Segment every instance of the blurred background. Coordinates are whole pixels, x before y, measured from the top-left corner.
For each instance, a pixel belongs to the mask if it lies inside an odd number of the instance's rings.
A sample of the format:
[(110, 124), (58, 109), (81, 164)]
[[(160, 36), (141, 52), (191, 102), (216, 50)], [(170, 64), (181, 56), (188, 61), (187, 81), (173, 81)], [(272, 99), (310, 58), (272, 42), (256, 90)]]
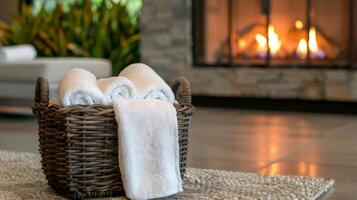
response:
[(139, 35), (138, 14), (142, 4), (141, 0), (122, 1), (86, 0), (82, 1), (70, 0), (57, 1), (55, 0), (9, 1), (1, 0), (0, 29), (0, 41), (3, 46), (21, 44), (32, 44), (36, 49), (39, 57), (91, 57), (106, 58), (111, 60), (113, 64), (113, 73), (117, 74), (121, 69), (129, 63), (138, 62), (139, 57), (138, 48)]

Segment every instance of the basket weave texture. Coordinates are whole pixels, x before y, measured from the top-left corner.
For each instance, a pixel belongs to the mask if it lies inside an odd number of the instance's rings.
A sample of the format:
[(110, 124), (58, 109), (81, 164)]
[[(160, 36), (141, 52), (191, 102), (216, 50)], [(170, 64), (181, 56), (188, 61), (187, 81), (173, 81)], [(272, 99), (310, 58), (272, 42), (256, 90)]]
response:
[[(49, 105), (49, 94), (48, 81), (42, 77), (38, 77), (36, 86), (35, 103), (33, 107), (33, 112), (37, 116), (39, 129), (39, 139), (42, 168), (50, 187), (62, 195), (72, 199), (95, 198), (125, 195), (120, 174), (118, 160), (118, 144), (117, 125), (112, 106), (96, 105), (84, 106), (86, 105), (75, 105), (63, 107), (56, 105)], [(172, 83), (172, 89), (179, 103), (175, 104), (177, 112), (180, 153), (180, 165), (181, 175), (184, 174), (186, 165), (188, 146), (188, 136), (191, 117), (195, 109), (191, 104), (191, 95), (189, 82), (183, 77), (179, 77)]]

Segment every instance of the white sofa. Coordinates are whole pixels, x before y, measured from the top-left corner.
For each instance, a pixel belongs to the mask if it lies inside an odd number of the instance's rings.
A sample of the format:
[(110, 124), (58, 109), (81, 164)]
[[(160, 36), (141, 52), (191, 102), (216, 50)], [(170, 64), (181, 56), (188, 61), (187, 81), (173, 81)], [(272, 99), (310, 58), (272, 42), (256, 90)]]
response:
[[(68, 70), (76, 67), (85, 69), (93, 73), (97, 78), (101, 78), (111, 76), (112, 68), (110, 61), (98, 58), (38, 58), (33, 61), (19, 62), (0, 62), (0, 105), (16, 102), (32, 102), (34, 95), (35, 85), (37, 77), (42, 76), (49, 80), (50, 96), (52, 97), (57, 95), (57, 88), (60, 77)], [(31, 104), (27, 103), (25, 104), (29, 105)]]

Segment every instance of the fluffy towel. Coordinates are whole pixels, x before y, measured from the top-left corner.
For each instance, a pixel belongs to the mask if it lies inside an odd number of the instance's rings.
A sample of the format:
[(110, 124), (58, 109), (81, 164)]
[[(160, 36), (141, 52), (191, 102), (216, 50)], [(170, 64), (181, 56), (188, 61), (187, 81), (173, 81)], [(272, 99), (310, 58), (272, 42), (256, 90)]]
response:
[(111, 105), (114, 100), (119, 99), (132, 99), (136, 98), (137, 94), (136, 88), (135, 87), (132, 82), (128, 78), (120, 76), (116, 77), (114, 77), (106, 78), (98, 80), (98, 83), (99, 87), (106, 97), (107, 99), (107, 105)]
[(137, 64), (132, 64), (125, 68), (120, 74), (120, 76), (124, 76), (130, 79), (134, 84), (138, 92), (138, 98), (143, 99), (156, 99), (168, 101), (174, 104), (175, 97), (171, 89), (159, 75), (155, 73), (155, 71), (148, 66), (144, 64), (140, 63), (135, 63)]
[(0, 61), (12, 62), (17, 61), (25, 61), (34, 60), (36, 57), (37, 53), (35, 48), (31, 45), (15, 45), (17, 46), (0, 47)]
[(155, 100), (118, 100), (113, 102), (114, 109), (116, 120), (118, 124), (119, 160), (120, 170), (126, 195), (129, 199), (146, 199), (157, 198), (171, 195), (183, 191), (182, 186), (182, 182), (179, 169), (179, 157), (178, 128), (175, 107), (170, 103), (165, 101)]
[(106, 97), (102, 92), (97, 84), (96, 78), (93, 74), (88, 71), (78, 68), (74, 68), (64, 74), (60, 80), (59, 85), (59, 96), (62, 106), (77, 105), (106, 104)]

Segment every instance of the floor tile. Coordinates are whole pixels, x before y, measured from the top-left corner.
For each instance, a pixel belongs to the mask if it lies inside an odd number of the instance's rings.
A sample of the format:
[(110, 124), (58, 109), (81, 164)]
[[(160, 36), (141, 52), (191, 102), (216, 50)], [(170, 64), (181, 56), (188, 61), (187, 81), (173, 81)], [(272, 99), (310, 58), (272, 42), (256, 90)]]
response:
[(195, 135), (195, 133), (192, 133), (190, 139), (190, 147), (191, 151), (195, 154), (205, 154), (207, 153), (214, 154), (221, 157), (233, 158), (241, 160), (250, 161), (260, 161), (271, 162), (276, 160), (281, 159), (295, 151), (299, 149), (305, 147), (303, 146), (309, 142), (306, 138), (285, 138), (275, 134), (261, 134), (248, 136), (234, 135), (229, 135), (221, 133), (218, 133), (214, 135)]
[(17, 151), (34, 152), (34, 153), (38, 152), (38, 142), (37, 127), (37, 123), (35, 118), (30, 116), (12, 115), (0, 115), (0, 149), (4, 149)]
[(34, 133), (28, 133), (24, 131), (22, 132), (15, 131), (17, 132), (11, 132), (3, 133), (5, 132), (0, 132), (0, 149), (10, 150), (15, 151), (27, 152), (38, 153), (39, 144), (38, 141), (38, 135)]
[(326, 138), (315, 139), (310, 144), (299, 151), (282, 159), (285, 161), (303, 161), (324, 164), (344, 165), (351, 166), (355, 166), (357, 171), (357, 149), (356, 140), (347, 139), (343, 138), (336, 138), (324, 137)]
[(341, 139), (346, 139), (357, 140), (357, 119), (353, 119), (355, 120), (346, 120), (349, 122), (344, 126), (342, 127), (337, 130), (335, 130), (333, 134), (328, 134), (327, 137), (335, 138), (336, 139), (340, 138)]
[(193, 131), (208, 134), (215, 134), (218, 132), (224, 132), (228, 134), (237, 134), (241, 135), (250, 134), (272, 134), (270, 133), (278, 134), (282, 137), (305, 137), (309, 138), (318, 137), (346, 124), (351, 118), (347, 118), (337, 117), (333, 115), (329, 115), (297, 113), (281, 113), (262, 111), (253, 111), (249, 112), (240, 110), (226, 110), (225, 113), (217, 112), (214, 109), (214, 114), (209, 114), (208, 109), (202, 108), (197, 108), (194, 117), (192, 128)]
[(264, 161), (252, 161), (240, 160), (236, 158), (232, 157), (225, 157), (217, 156), (217, 154), (197, 154), (189, 153), (189, 155), (187, 165), (191, 167), (201, 168), (216, 169), (234, 171), (250, 172), (254, 172), (263, 167), (267, 165), (268, 163)]

